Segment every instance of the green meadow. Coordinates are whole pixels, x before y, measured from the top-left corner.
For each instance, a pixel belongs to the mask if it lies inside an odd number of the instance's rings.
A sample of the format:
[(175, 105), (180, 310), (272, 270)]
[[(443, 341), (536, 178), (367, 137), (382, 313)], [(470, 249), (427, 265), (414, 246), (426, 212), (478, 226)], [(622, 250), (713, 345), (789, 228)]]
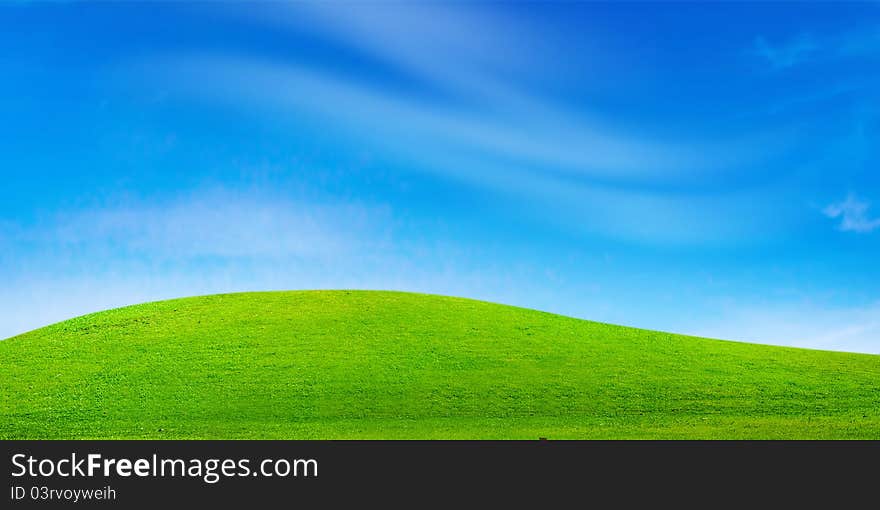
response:
[(382, 291), (304, 291), (214, 295), (143, 304), (79, 317), (0, 342), (0, 439), (156, 438), (327, 439), (761, 439), (880, 439), (880, 356), (796, 349), (705, 339), (598, 323), (520, 308), (458, 298)]

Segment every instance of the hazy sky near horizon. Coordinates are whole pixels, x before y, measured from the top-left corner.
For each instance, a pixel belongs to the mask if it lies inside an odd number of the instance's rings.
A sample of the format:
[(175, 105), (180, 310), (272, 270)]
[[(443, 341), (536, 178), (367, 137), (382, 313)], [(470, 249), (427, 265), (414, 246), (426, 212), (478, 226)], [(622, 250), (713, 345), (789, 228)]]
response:
[(613, 323), (721, 338), (880, 354), (880, 4), (773, 4), (426, 3), (10, 3), (0, 4), (0, 173), (5, 191), (0, 209), (0, 338), (92, 311), (163, 298), (233, 291), (326, 288), (395, 289), (472, 297)]

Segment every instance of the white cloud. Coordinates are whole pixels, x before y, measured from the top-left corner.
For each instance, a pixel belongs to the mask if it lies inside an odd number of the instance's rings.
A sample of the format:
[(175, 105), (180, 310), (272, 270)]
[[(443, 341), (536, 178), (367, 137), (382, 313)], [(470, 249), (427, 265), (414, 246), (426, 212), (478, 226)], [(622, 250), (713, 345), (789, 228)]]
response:
[[(717, 182), (759, 162), (778, 157), (794, 140), (788, 132), (764, 132), (723, 139), (656, 140), (546, 109), (511, 109), (504, 119), (481, 112), (419, 100), (303, 66), (275, 60), (222, 54), (191, 54), (160, 57), (146, 61), (134, 73), (159, 82), (163, 87), (210, 100), (248, 115), (270, 115), (299, 129), (311, 122), (332, 126), (337, 137), (350, 136), (411, 171), (430, 172), (515, 199), (532, 201), (538, 209), (552, 209), (555, 217), (576, 224), (578, 229), (619, 237), (677, 242), (704, 239), (705, 234), (737, 242), (744, 232), (764, 229), (750, 216), (720, 210), (720, 204), (731, 204), (738, 210), (738, 195), (756, 191), (737, 189), (721, 194), (668, 193), (651, 187)], [(666, 222), (646, 220), (645, 212), (649, 218), (663, 218)]]
[(870, 203), (859, 199), (854, 194), (850, 194), (844, 201), (839, 202), (828, 205), (823, 211), (826, 216), (833, 219), (841, 219), (838, 228), (842, 231), (854, 232), (861, 233), (868, 233), (880, 227), (880, 218), (871, 218), (868, 213), (870, 207)]
[(388, 208), (341, 202), (324, 202), (284, 198), (270, 192), (237, 192), (216, 188), (174, 198), (148, 201), (128, 200), (65, 211), (30, 223), (0, 221), (0, 266), (6, 280), (0, 291), (0, 338), (85, 313), (152, 300), (233, 291), (318, 287), (340, 280), (330, 275), (343, 271), (368, 252), (384, 249), (389, 243), (391, 216)]
[(755, 49), (756, 53), (768, 61), (774, 67), (780, 69), (790, 68), (809, 59), (819, 50), (819, 46), (815, 40), (809, 35), (803, 34), (785, 43), (777, 45), (771, 45), (765, 38), (761, 37), (756, 38), (755, 43)]
[(784, 42), (772, 44), (760, 36), (755, 39), (753, 51), (776, 69), (786, 69), (818, 59), (837, 59), (856, 58), (875, 55), (880, 47), (880, 27), (875, 25), (862, 27), (836, 34), (817, 37), (804, 33)]
[[(388, 243), (381, 237), (362, 236), (351, 240), (352, 249), (308, 257), (272, 254), (254, 258), (220, 257), (207, 263), (202, 260), (191, 262), (182, 257), (157, 260), (152, 257), (96, 257), (92, 254), (66, 251), (36, 254), (19, 253), (19, 257), (33, 257), (32, 263), (0, 289), (0, 339), (83, 314), (155, 300), (229, 292), (311, 289), (367, 289), (408, 291), (466, 297), (566, 313), (578, 309), (574, 302), (591, 311), (591, 318), (604, 318), (598, 312), (606, 303), (585, 304), (585, 284), (571, 283), (565, 288), (545, 274), (545, 266), (485, 261), (485, 257), (473, 256), (479, 247), (463, 248), (440, 240)], [(71, 264), (77, 266), (76, 272), (69, 269)]]
[(849, 306), (835, 306), (823, 303), (805, 301), (796, 303), (767, 303), (760, 305), (732, 305), (719, 307), (716, 320), (691, 328), (687, 332), (704, 337), (746, 341), (764, 344), (782, 345), (827, 350), (880, 354), (880, 302)]
[[(465, 153), (541, 166), (545, 172), (628, 180), (679, 180), (699, 174), (720, 174), (766, 157), (766, 146), (786, 146), (791, 140), (783, 133), (762, 133), (724, 140), (684, 140), (660, 142), (650, 138), (633, 136), (608, 126), (570, 117), (551, 109), (509, 111), (505, 118), (419, 101), (302, 66), (265, 59), (216, 54), (177, 55), (148, 62), (142, 71), (166, 86), (252, 112), (255, 106), (273, 112), (286, 112), (292, 119), (308, 115), (333, 121), (340, 127), (372, 140), (378, 145), (398, 153), (412, 151), (421, 155), (427, 147), (442, 152)], [(201, 85), (207, 81), (212, 84), (208, 90)]]
[[(517, 305), (604, 321), (630, 323), (642, 314), (633, 311), (641, 303), (615, 300), (597, 291), (585, 293), (591, 282), (578, 277), (562, 282), (552, 279), (553, 266), (506, 262), (486, 263), (486, 253), (474, 253), (479, 247), (464, 247), (438, 241), (400, 241), (390, 227), (397, 224), (388, 210), (352, 204), (287, 201), (265, 194), (232, 195), (221, 190), (193, 195), (160, 204), (112, 206), (65, 215), (35, 228), (6, 227), (1, 238), (9, 250), (2, 257), (13, 275), (0, 290), (0, 339), (84, 313), (147, 301), (193, 295), (243, 291), (336, 288), (389, 289), (463, 296)], [(638, 320), (640, 326), (735, 340), (836, 350), (880, 353), (880, 304), (846, 308), (806, 303), (745, 308), (719, 307), (714, 324), (697, 318), (690, 328), (682, 316), (664, 323), (659, 317)], [(658, 206), (649, 202), (644, 206), (654, 212)]]
[(561, 40), (553, 30), (541, 30), (539, 21), (533, 19), (527, 24), (506, 13), (471, 4), (413, 2), (396, 4), (391, 8), (378, 9), (371, 5), (351, 3), (318, 2), (287, 4), (269, 16), (254, 14), (267, 24), (278, 24), (294, 30), (317, 30), (361, 52), (366, 52), (383, 61), (438, 85), (469, 94), (516, 102), (524, 98), (509, 81), (510, 73), (523, 72), (549, 72), (554, 60), (546, 57), (572, 47), (571, 39)]
[(60, 213), (38, 224), (5, 229), (21, 241), (54, 247), (54, 249), (99, 252), (111, 250), (128, 254), (183, 259), (195, 257), (262, 257), (283, 256), (318, 257), (356, 249), (367, 231), (377, 232), (389, 213), (381, 208), (369, 208), (355, 204), (323, 204), (280, 198), (265, 194), (243, 194), (217, 189), (174, 199), (140, 203), (134, 201)]

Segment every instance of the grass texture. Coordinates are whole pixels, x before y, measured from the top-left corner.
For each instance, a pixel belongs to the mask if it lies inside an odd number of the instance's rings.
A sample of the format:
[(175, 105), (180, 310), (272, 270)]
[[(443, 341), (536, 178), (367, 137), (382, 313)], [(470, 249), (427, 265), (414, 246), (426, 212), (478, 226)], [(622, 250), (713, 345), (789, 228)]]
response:
[(531, 310), (457, 298), (382, 291), (296, 291), (215, 295), (143, 304), (75, 318), (0, 342), (0, 439), (82, 438), (231, 439), (478, 439), (763, 439), (880, 439), (880, 356), (805, 350), (704, 339), (596, 323)]

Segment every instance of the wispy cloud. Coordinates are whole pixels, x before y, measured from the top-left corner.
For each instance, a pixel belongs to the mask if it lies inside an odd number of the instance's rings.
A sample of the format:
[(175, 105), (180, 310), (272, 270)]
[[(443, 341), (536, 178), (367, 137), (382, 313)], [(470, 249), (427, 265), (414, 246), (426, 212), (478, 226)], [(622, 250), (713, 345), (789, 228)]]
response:
[[(235, 193), (212, 189), (169, 201), (134, 202), (68, 211), (33, 225), (0, 222), (0, 268), (7, 272), (0, 290), (0, 339), (81, 314), (154, 300), (227, 292), (305, 289), (383, 289), (455, 295), (570, 313), (577, 308), (575, 297), (583, 304), (585, 283), (566, 278), (567, 289), (545, 274), (555, 263), (535, 265), (487, 260), (481, 248), (436, 238), (410, 238), (398, 231), (419, 228), (393, 216), (389, 208), (355, 203), (281, 200), (270, 192)], [(600, 303), (590, 307), (592, 317), (602, 319)]]
[(831, 204), (824, 208), (823, 212), (827, 217), (840, 220), (838, 227), (841, 231), (863, 233), (871, 232), (880, 227), (880, 217), (874, 218), (869, 216), (870, 203), (862, 200), (853, 194), (849, 194), (845, 200)]
[[(573, 107), (534, 87), (524, 77), (561, 63), (547, 54), (566, 54), (576, 42), (516, 16), (467, 4), (417, 4), (385, 9), (327, 4), (288, 4), (259, 18), (277, 31), (279, 25), (296, 37), (309, 32), (379, 62), (444, 94), (409, 94), (357, 69), (327, 69), (307, 59), (217, 51), (165, 53), (141, 61), (136, 80), (175, 94), (191, 95), (252, 116), (269, 116), (291, 132), (315, 121), (324, 129), (331, 129), (343, 147), (348, 136), (412, 172), (428, 172), (488, 191), (551, 207), (554, 215), (595, 232), (631, 239), (676, 242), (706, 237), (738, 239), (747, 220), (732, 211), (718, 212), (722, 204), (735, 204), (742, 188), (719, 194), (717, 189), (751, 169), (788, 156), (800, 135), (792, 126), (773, 125), (715, 135), (699, 130), (665, 135), (591, 111), (582, 104)], [(714, 190), (703, 197), (696, 197), (702, 187)], [(668, 195), (669, 187), (685, 192)], [(464, 100), (448, 101), (450, 95)]]
[(319, 3), (291, 3), (269, 17), (261, 18), (264, 23), (281, 25), (299, 31), (305, 24), (359, 51), (369, 53), (379, 60), (440, 87), (473, 96), (481, 96), (494, 102), (525, 103), (530, 102), (510, 80), (511, 74), (545, 71), (551, 64), (545, 55), (561, 50), (563, 44), (554, 33), (542, 30), (497, 10), (487, 9), (475, 4), (417, 2), (396, 4), (393, 9), (378, 9), (370, 4), (323, 2)]
[(353, 203), (319, 203), (276, 197), (268, 193), (236, 193), (220, 189), (212, 189), (171, 199), (145, 202), (130, 199), (124, 203), (96, 205), (86, 209), (62, 212), (33, 224), (19, 225), (8, 222), (0, 230), (7, 243), (52, 250), (62, 253), (124, 253), (129, 256), (146, 256), (154, 260), (171, 259), (184, 260), (197, 257), (233, 258), (238, 257), (324, 257), (358, 249), (365, 238), (381, 238), (389, 215), (387, 210)]
[[(422, 152), (426, 147), (501, 158), (542, 167), (545, 171), (626, 181), (682, 180), (697, 173), (723, 173), (743, 164), (761, 159), (767, 152), (767, 132), (724, 140), (687, 139), (663, 142), (629, 134), (605, 125), (570, 119), (566, 122), (558, 121), (561, 116), (541, 116), (532, 111), (511, 111), (503, 118), (407, 98), (376, 87), (339, 79), (315, 69), (265, 59), (212, 54), (174, 56), (147, 63), (146, 72), (163, 80), (163, 86), (176, 86), (181, 91), (205, 96), (232, 106), (251, 109), (255, 106), (274, 111), (285, 111), (292, 117), (305, 114), (335, 121), (337, 126), (367, 137), (395, 152), (411, 150)], [(213, 83), (209, 91), (199, 85), (205, 80)], [(785, 146), (787, 139), (784, 135), (775, 140)]]
[[(161, 86), (214, 101), (253, 116), (270, 112), (274, 118), (286, 117), (299, 127), (313, 119), (337, 131), (340, 137), (352, 136), (390, 158), (405, 161), (409, 170), (430, 172), (505, 194), (511, 193), (542, 203), (607, 204), (618, 213), (577, 214), (579, 223), (613, 215), (636, 229), (640, 238), (646, 229), (645, 218), (625, 218), (636, 214), (632, 203), (651, 204), (651, 217), (663, 216), (663, 212), (696, 210), (692, 197), (652, 193), (651, 186), (693, 186), (695, 181), (720, 180), (747, 167), (777, 157), (789, 147), (794, 137), (789, 132), (759, 132), (726, 139), (689, 139), (660, 141), (585, 120), (560, 121), (557, 116), (544, 117), (532, 111), (511, 110), (504, 118), (403, 97), (380, 87), (342, 80), (313, 68), (267, 59), (229, 55), (201, 54), (169, 56), (147, 61), (139, 71), (161, 81)], [(717, 204), (725, 201), (714, 194), (699, 203), (714, 203), (705, 214), (673, 214), (673, 224), (656, 225), (655, 239), (677, 231), (690, 238), (712, 229), (696, 229), (697, 218), (716, 218)], [(616, 236), (628, 236), (627, 229), (602, 225), (603, 230), (614, 230)], [(718, 237), (730, 230), (717, 225)], [(211, 88), (200, 87), (205, 80), (211, 82)]]
[(835, 60), (840, 59), (858, 58), (873, 55), (877, 55), (880, 50), (880, 25), (859, 28), (836, 34), (817, 36), (807, 33), (800, 34), (786, 41), (772, 43), (762, 36), (756, 37), (753, 46), (753, 52), (776, 69), (787, 69), (819, 59)]
[[(584, 107), (585, 101), (571, 106), (533, 83), (535, 75), (564, 76), (566, 63), (589, 62), (589, 71), (578, 72), (579, 80), (604, 74), (603, 65), (612, 60), (600, 37), (571, 38), (559, 32), (558, 27), (516, 14), (516, 10), (494, 9), (480, 4), (417, 2), (376, 9), (373, 5), (325, 2), (285, 4), (278, 9), (249, 11), (246, 15), (276, 31), (280, 26), (294, 37), (315, 35), (394, 71), (392, 76), (406, 75), (433, 92), (442, 91), (440, 100), (430, 94), (412, 96), (355, 69), (324, 68), (319, 62), (296, 58), (262, 58), (254, 54), (211, 53), (170, 54), (158, 58), (145, 74), (166, 79), (161, 88), (192, 84), (198, 94), (211, 94), (230, 103), (259, 102), (273, 109), (284, 108), (292, 114), (312, 112), (332, 117), (334, 125), (364, 129), (358, 134), (378, 138), (387, 148), (422, 151), (427, 145), (447, 154), (473, 154), (542, 169), (542, 174), (565, 173), (583, 180), (598, 180), (629, 185), (697, 186), (718, 182), (791, 149), (797, 135), (792, 126), (772, 126), (713, 136), (699, 129), (671, 137)], [(481, 173), (446, 167), (445, 172), (475, 177)], [(558, 58), (575, 51), (578, 58)], [(590, 98), (590, 90), (582, 90), (583, 98)], [(207, 77), (212, 87), (200, 86)], [(435, 156), (422, 155), (423, 162)]]
[(345, 288), (347, 274), (370, 274), (370, 256), (390, 251), (391, 211), (383, 205), (364, 205), (356, 202), (311, 200), (286, 196), (270, 191), (234, 190), (210, 187), (175, 197), (149, 200), (117, 196), (109, 203), (94, 203), (31, 221), (0, 221), (0, 264), (7, 279), (0, 291), (0, 338), (79, 314), (151, 300), (222, 292), (339, 286)]
[(880, 302), (848, 306), (833, 306), (829, 304), (806, 301), (801, 302), (765, 303), (759, 306), (753, 302), (747, 305), (734, 305), (720, 306), (715, 315), (715, 319), (693, 329), (688, 332), (701, 336), (769, 344), (829, 350), (880, 354)]
[(755, 39), (754, 48), (756, 53), (763, 58), (775, 68), (780, 69), (789, 68), (807, 60), (819, 50), (819, 46), (815, 40), (808, 34), (803, 34), (787, 42), (774, 45), (768, 42), (765, 38), (760, 36)]

